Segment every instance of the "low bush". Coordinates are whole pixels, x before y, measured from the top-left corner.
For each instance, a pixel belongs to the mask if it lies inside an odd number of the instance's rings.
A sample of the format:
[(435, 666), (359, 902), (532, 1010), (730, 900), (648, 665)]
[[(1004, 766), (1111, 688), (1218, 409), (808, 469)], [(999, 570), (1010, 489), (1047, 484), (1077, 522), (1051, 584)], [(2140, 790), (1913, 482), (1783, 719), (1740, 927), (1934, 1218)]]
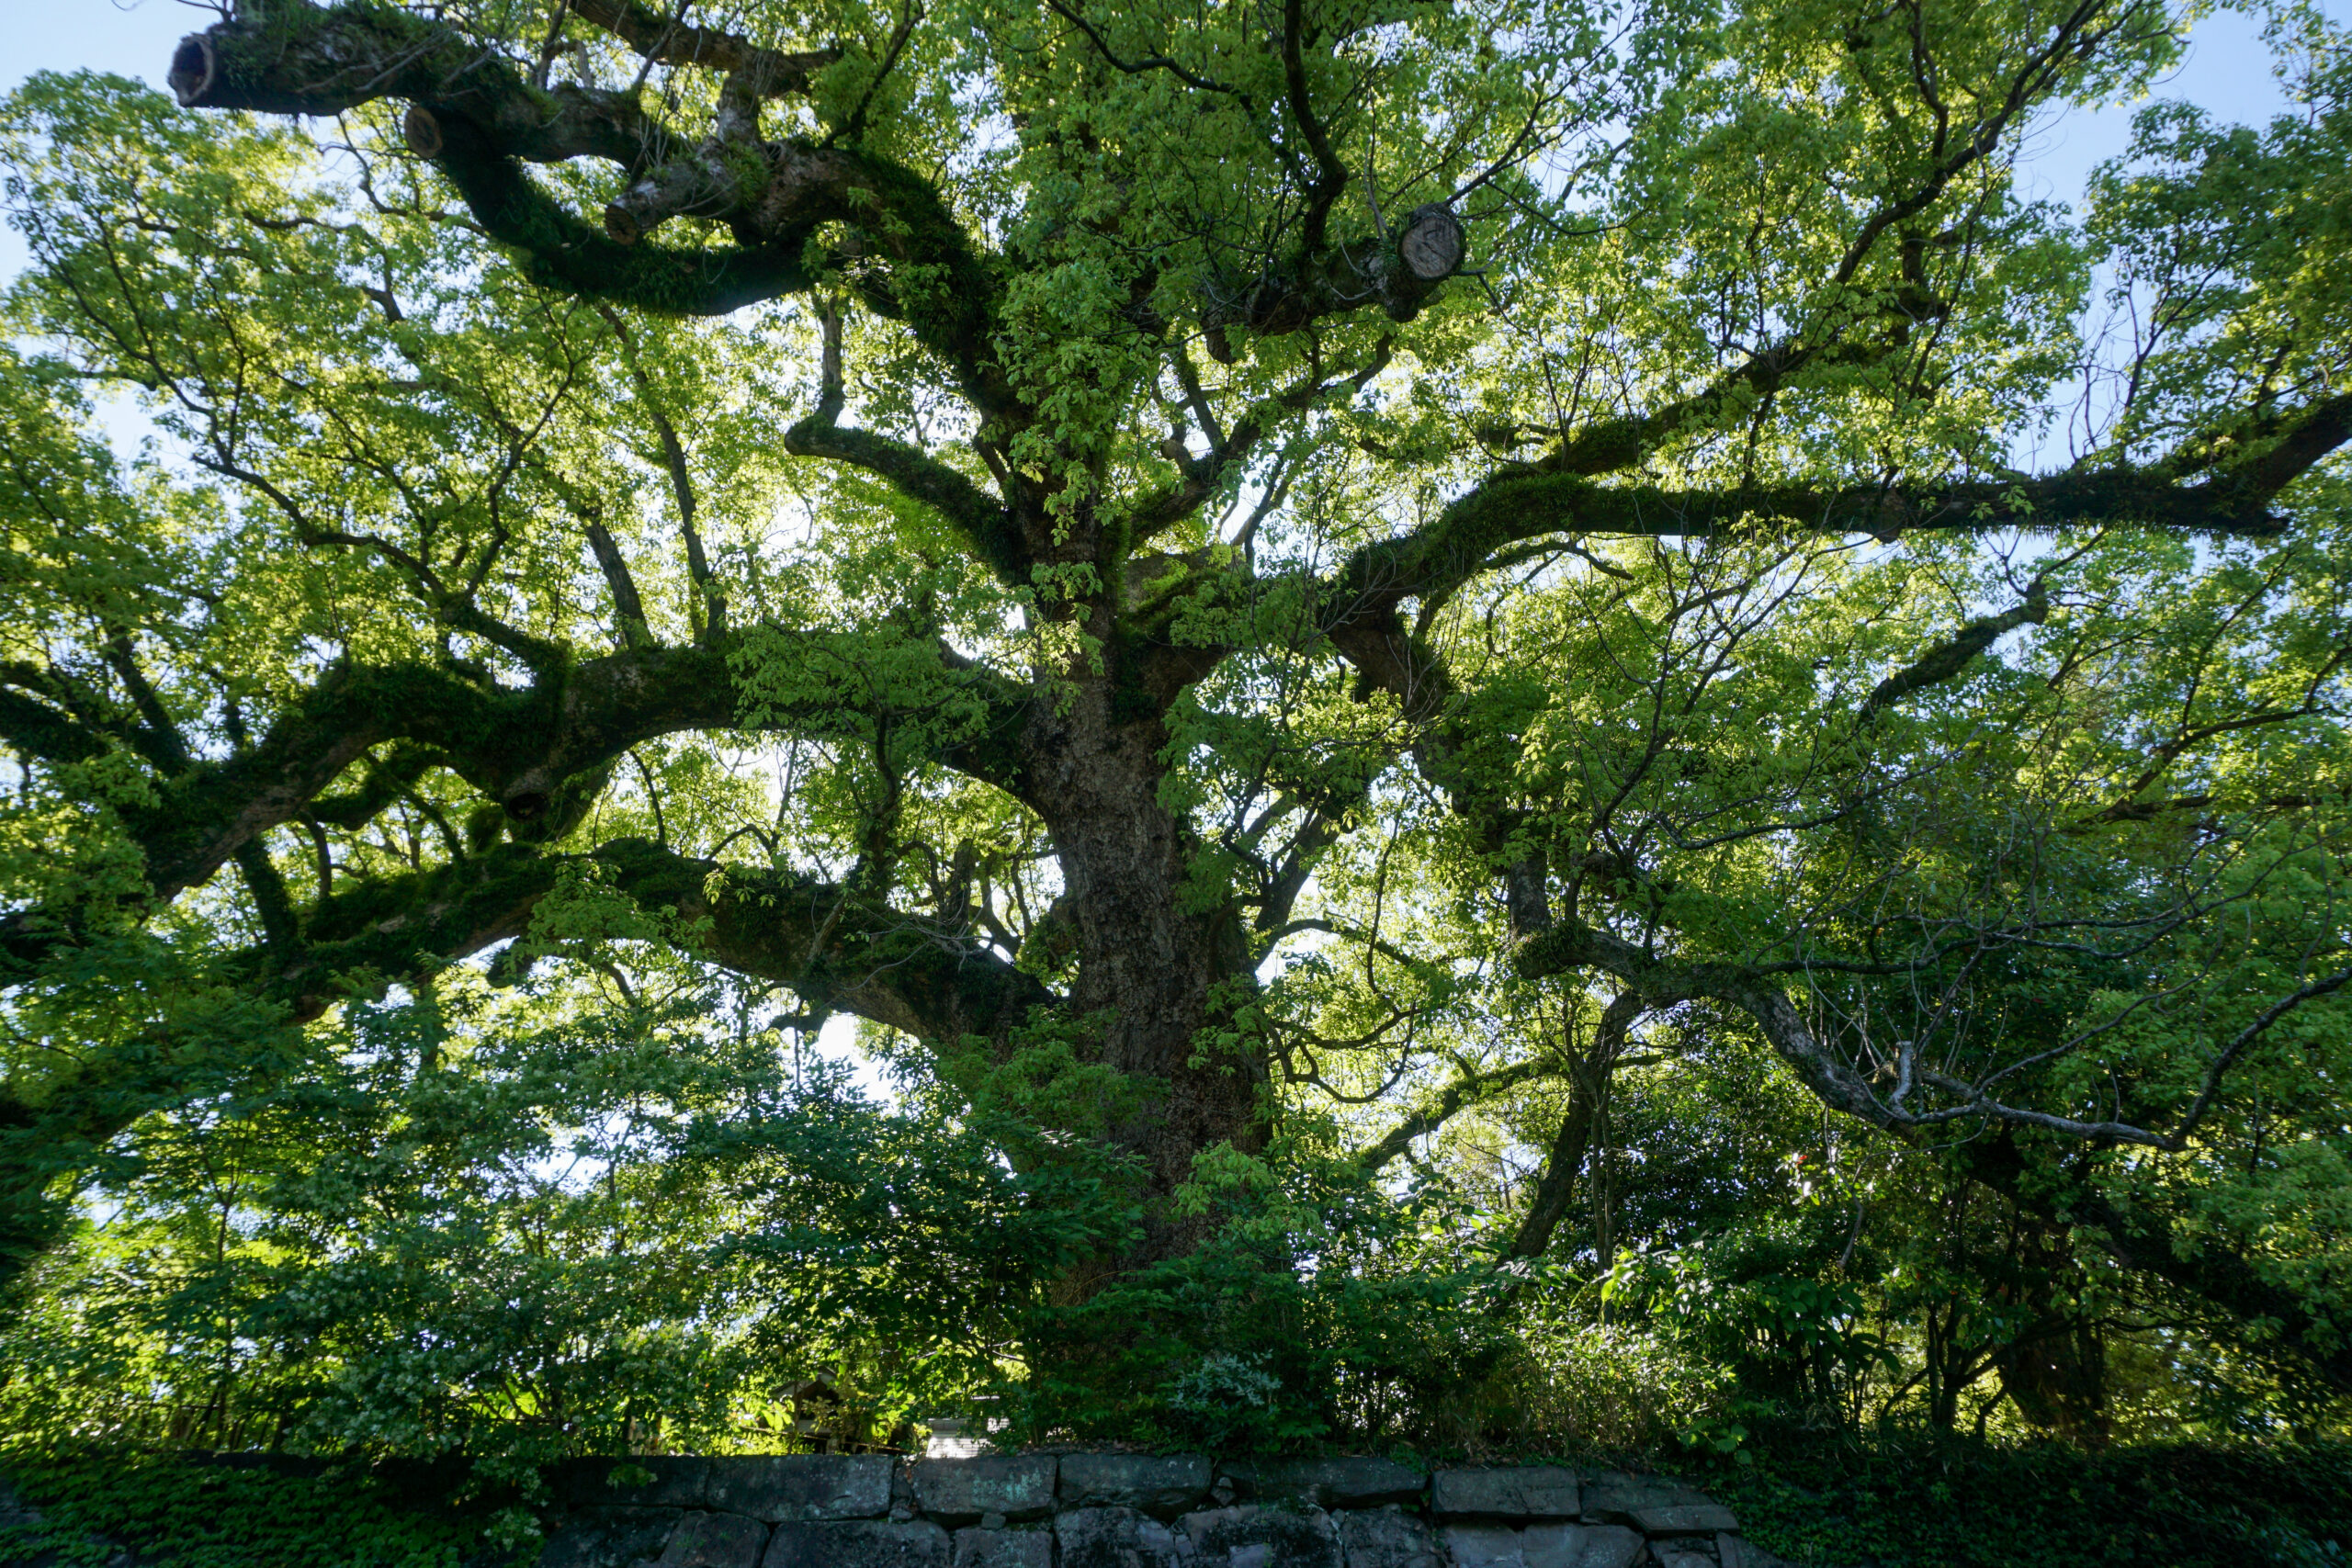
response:
[(1957, 1439), (1891, 1440), (1781, 1448), (1691, 1470), (1688, 1478), (1736, 1510), (1753, 1540), (1794, 1562), (1846, 1568), (2336, 1568), (2352, 1560), (2352, 1445), (2146, 1444), (2093, 1451), (2057, 1442), (2014, 1447)]
[(181, 1568), (512, 1568), (536, 1546), (534, 1520), (511, 1499), (468, 1490), (464, 1467), (447, 1467), (396, 1487), (356, 1466), (288, 1467), (68, 1444), (0, 1451), (0, 1476), (40, 1515), (37, 1522), (0, 1525), (0, 1564), (38, 1562), (62, 1568), (103, 1568), (123, 1545)]

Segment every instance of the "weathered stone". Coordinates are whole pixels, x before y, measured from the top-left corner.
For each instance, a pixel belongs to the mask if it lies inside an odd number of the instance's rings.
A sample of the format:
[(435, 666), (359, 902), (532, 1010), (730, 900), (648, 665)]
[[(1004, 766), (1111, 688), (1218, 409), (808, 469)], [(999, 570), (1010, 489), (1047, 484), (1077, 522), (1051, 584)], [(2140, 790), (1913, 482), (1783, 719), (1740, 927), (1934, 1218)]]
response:
[(1213, 1482), (1213, 1465), (1205, 1456), (1158, 1456), (1114, 1454), (1069, 1454), (1059, 1461), (1058, 1495), (1062, 1507), (1131, 1507), (1169, 1519), (1196, 1506), (1208, 1494)]
[(950, 1568), (952, 1552), (948, 1533), (937, 1525), (922, 1521), (901, 1523), (878, 1520), (797, 1522), (780, 1524), (771, 1539), (762, 1568)]
[[(551, 1490), (570, 1507), (639, 1506), (696, 1507), (707, 1506), (710, 1460), (691, 1456), (642, 1456), (634, 1458), (594, 1458), (569, 1461), (551, 1468), (547, 1476)], [(633, 1470), (648, 1473), (650, 1481), (616, 1485), (614, 1477), (627, 1475)]]
[(1446, 1553), (1457, 1568), (1524, 1568), (1524, 1554), (1519, 1530), (1505, 1525), (1452, 1524), (1442, 1528), (1442, 1540)]
[(578, 1509), (563, 1518), (543, 1545), (537, 1561), (537, 1568), (648, 1568), (656, 1562), (682, 1517), (678, 1509), (638, 1506), (601, 1506)]
[(1057, 1516), (1053, 1526), (1059, 1553), (1060, 1568), (1176, 1568), (1180, 1562), (1180, 1542), (1169, 1527), (1135, 1508), (1119, 1506), (1072, 1509)]
[(1555, 1465), (1516, 1468), (1438, 1471), (1431, 1479), (1431, 1510), (1443, 1517), (1574, 1518), (1581, 1512), (1580, 1489), (1576, 1472)]
[(1267, 1502), (1290, 1497), (1325, 1508), (1369, 1507), (1387, 1503), (1418, 1503), (1428, 1483), (1427, 1473), (1376, 1458), (1356, 1457), (1319, 1460), (1239, 1461), (1224, 1466), (1220, 1473), (1235, 1482), (1239, 1499)]
[(1041, 1529), (1008, 1529), (983, 1527), (957, 1529), (953, 1538), (952, 1568), (1053, 1568), (1054, 1542), (1050, 1533)]
[(1704, 1500), (1634, 1509), (1630, 1523), (1649, 1537), (1716, 1534), (1736, 1532), (1740, 1527), (1735, 1514), (1720, 1505)]
[[(1582, 1488), (1582, 1517), (1588, 1521), (1630, 1525), (1650, 1535), (1712, 1533), (1716, 1530), (1736, 1531), (1737, 1523), (1719, 1524), (1673, 1523), (1668, 1510), (1683, 1508), (1716, 1508), (1726, 1520), (1732, 1517), (1702, 1493), (1668, 1477), (1633, 1475), (1623, 1472), (1605, 1472), (1586, 1481)], [(1645, 1515), (1659, 1521), (1655, 1526), (1642, 1522)]]
[(1661, 1543), (1651, 1550), (1659, 1568), (1718, 1568), (1713, 1556), (1691, 1545)]
[(774, 1523), (880, 1517), (889, 1510), (892, 1461), (888, 1456), (786, 1455), (723, 1458), (710, 1461), (707, 1485), (709, 1506)]
[(1577, 1527), (1580, 1531), (1578, 1551), (1573, 1568), (1630, 1568), (1644, 1555), (1645, 1541), (1637, 1531), (1623, 1526), (1604, 1525)]
[(1539, 1523), (1521, 1529), (1499, 1524), (1454, 1524), (1444, 1527), (1442, 1534), (1449, 1556), (1457, 1568), (1629, 1568), (1644, 1554), (1645, 1540), (1637, 1531), (1620, 1526), (1592, 1526), (1564, 1522)]
[(1386, 1508), (1346, 1511), (1335, 1517), (1346, 1568), (1443, 1568), (1443, 1560), (1426, 1523), (1417, 1517)]
[[(1581, 1477), (1561, 1467), (1532, 1466), (1422, 1472), (1374, 1458), (1243, 1461), (1218, 1468), (1199, 1456), (1089, 1454), (895, 1462), (885, 1456), (662, 1457), (573, 1461), (546, 1472), (558, 1497), (571, 1504), (540, 1553), (540, 1568), (1787, 1568), (1737, 1535), (1736, 1517), (1702, 1493), (1671, 1478), (1614, 1472)], [(1442, 1529), (1398, 1505), (1419, 1500), (1425, 1491)], [(622, 1466), (635, 1466), (648, 1477), (612, 1485)], [(1050, 1519), (1050, 1527), (1019, 1529), (1012, 1521)], [(1238, 1500), (1200, 1506), (1202, 1497)]]
[(1330, 1516), (1317, 1506), (1301, 1509), (1240, 1506), (1186, 1514), (1177, 1521), (1178, 1529), (1189, 1548), (1194, 1568), (1342, 1568), (1341, 1544)]
[(657, 1568), (757, 1568), (770, 1532), (766, 1525), (755, 1519), (734, 1513), (688, 1512), (681, 1517), (657, 1563)]
[(1009, 1519), (1039, 1519), (1053, 1512), (1057, 1464), (1053, 1455), (986, 1457), (956, 1460), (927, 1460), (913, 1466), (910, 1472), (917, 1509), (928, 1517), (953, 1523), (974, 1523), (992, 1513)]

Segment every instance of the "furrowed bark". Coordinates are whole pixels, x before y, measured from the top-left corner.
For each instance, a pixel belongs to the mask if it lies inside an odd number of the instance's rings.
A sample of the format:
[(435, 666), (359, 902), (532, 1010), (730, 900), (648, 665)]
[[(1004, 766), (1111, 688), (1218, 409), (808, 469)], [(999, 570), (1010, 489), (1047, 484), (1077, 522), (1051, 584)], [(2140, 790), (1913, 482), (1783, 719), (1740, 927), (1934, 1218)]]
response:
[[(1050, 829), (1066, 891), (1064, 902), (1080, 960), (1063, 1015), (1081, 1024), (1088, 1058), (1121, 1072), (1140, 1092), (1140, 1108), (1111, 1131), (1113, 1142), (1139, 1159), (1154, 1195), (1163, 1199), (1190, 1178), (1198, 1154), (1223, 1143), (1250, 1153), (1264, 1146), (1268, 1071), (1262, 1050), (1247, 1038), (1220, 1049), (1207, 1036), (1227, 1025), (1250, 978), (1246, 931), (1238, 909), (1227, 902), (1204, 908), (1186, 892), (1197, 843), (1162, 796), (1169, 734), (1131, 653), (1119, 649), (1114, 607), (1106, 599), (1083, 608), (1088, 626), (1115, 653), (1101, 674), (1081, 663), (1058, 700), (1035, 705), (1022, 740), (1031, 762), (1032, 803)], [(1148, 1224), (1147, 1256), (1179, 1251), (1199, 1226), (1156, 1207)]]

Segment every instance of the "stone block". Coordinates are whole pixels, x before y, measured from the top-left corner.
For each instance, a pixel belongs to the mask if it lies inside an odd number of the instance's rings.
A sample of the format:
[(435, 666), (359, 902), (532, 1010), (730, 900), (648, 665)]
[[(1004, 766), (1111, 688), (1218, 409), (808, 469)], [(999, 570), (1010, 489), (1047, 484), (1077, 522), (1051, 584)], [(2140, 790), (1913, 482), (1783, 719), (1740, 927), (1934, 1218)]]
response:
[(1177, 1529), (1190, 1551), (1193, 1568), (1343, 1568), (1340, 1542), (1330, 1515), (1318, 1508), (1243, 1506), (1189, 1513), (1177, 1520)]
[(1574, 1526), (1580, 1533), (1574, 1568), (1632, 1568), (1643, 1556), (1646, 1543), (1639, 1533), (1626, 1526)]
[(537, 1568), (652, 1568), (683, 1516), (679, 1509), (623, 1506), (579, 1508), (562, 1518), (544, 1543), (537, 1560)]
[(1582, 1488), (1583, 1512), (1589, 1518), (1610, 1513), (1629, 1514), (1632, 1508), (1677, 1501), (1688, 1501), (1699, 1495), (1679, 1483), (1662, 1477), (1635, 1475), (1623, 1471), (1606, 1471), (1586, 1475)]
[(952, 1568), (1055, 1568), (1052, 1534), (1045, 1529), (1008, 1529), (998, 1528), (966, 1528), (954, 1532), (952, 1550)]
[(1623, 1472), (1607, 1472), (1588, 1480), (1582, 1488), (1582, 1516), (1587, 1521), (1628, 1525), (1650, 1536), (1736, 1532), (1738, 1528), (1735, 1516), (1698, 1491), (1670, 1478), (1632, 1475)]
[[(633, 1458), (590, 1458), (564, 1461), (546, 1472), (551, 1491), (570, 1507), (639, 1506), (703, 1507), (707, 1505), (709, 1460), (690, 1456), (643, 1456)], [(633, 1469), (650, 1474), (648, 1482), (614, 1485), (613, 1478)]]
[(1659, 1568), (1719, 1568), (1713, 1556), (1692, 1545), (1661, 1543), (1653, 1549), (1653, 1556)]
[(1353, 1457), (1338, 1459), (1238, 1461), (1223, 1466), (1220, 1474), (1235, 1483), (1237, 1498), (1245, 1501), (1274, 1501), (1288, 1498), (1326, 1508), (1370, 1507), (1390, 1503), (1419, 1503), (1428, 1484), (1428, 1473), (1377, 1458)]
[(1214, 1477), (1212, 1462), (1204, 1456), (1159, 1456), (1116, 1454), (1068, 1454), (1059, 1460), (1057, 1495), (1062, 1507), (1128, 1507), (1170, 1519), (1194, 1507), (1208, 1495)]
[(1052, 1455), (927, 1460), (913, 1465), (910, 1473), (917, 1510), (927, 1516), (951, 1523), (975, 1523), (989, 1515), (1001, 1515), (1009, 1520), (1043, 1518), (1054, 1510), (1057, 1462)]
[(682, 1515), (655, 1568), (757, 1568), (770, 1532), (766, 1525), (758, 1520), (734, 1513), (691, 1512)]
[(1177, 1568), (1181, 1558), (1179, 1539), (1169, 1527), (1136, 1509), (1120, 1506), (1073, 1509), (1057, 1516), (1053, 1528), (1058, 1549), (1060, 1568)]
[(707, 1506), (772, 1523), (882, 1517), (889, 1511), (893, 1461), (883, 1455), (784, 1455), (721, 1458), (708, 1461)]
[(1580, 1487), (1576, 1472), (1557, 1465), (1501, 1469), (1441, 1470), (1431, 1477), (1431, 1511), (1443, 1517), (1574, 1518), (1581, 1512)]
[(925, 1521), (844, 1520), (781, 1523), (773, 1534), (762, 1568), (951, 1568), (951, 1540), (944, 1529)]
[(1555, 1522), (1532, 1525), (1522, 1529), (1498, 1524), (1449, 1524), (1442, 1529), (1447, 1554), (1456, 1568), (1629, 1568), (1643, 1555), (1645, 1542), (1638, 1532), (1623, 1527)]
[(1655, 1537), (1734, 1533), (1740, 1528), (1736, 1517), (1729, 1509), (1707, 1500), (1694, 1503), (1680, 1503), (1634, 1509), (1630, 1523), (1646, 1536)]
[(1344, 1511), (1335, 1517), (1346, 1568), (1444, 1568), (1444, 1562), (1427, 1524), (1420, 1517), (1387, 1508)]
[(1518, 1529), (1505, 1525), (1450, 1524), (1442, 1528), (1442, 1538), (1447, 1557), (1458, 1568), (1524, 1568), (1523, 1548)]

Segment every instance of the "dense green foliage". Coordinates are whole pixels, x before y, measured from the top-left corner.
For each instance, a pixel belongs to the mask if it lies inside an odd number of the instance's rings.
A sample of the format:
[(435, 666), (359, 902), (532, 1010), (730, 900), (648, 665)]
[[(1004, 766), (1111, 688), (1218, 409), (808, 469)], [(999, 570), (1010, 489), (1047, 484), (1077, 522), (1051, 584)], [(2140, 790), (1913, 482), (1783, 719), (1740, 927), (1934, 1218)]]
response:
[(17, 1437), (473, 1458), (507, 1482), (567, 1451), (905, 1443), (933, 1416), (1001, 1418), (1011, 1435), (1261, 1448), (1738, 1452), (1810, 1439), (2335, 1440), (2352, 1392), (2352, 39), (2306, 6), (2266, 13), (2294, 113), (2246, 128), (2158, 98), (2075, 210), (2030, 197), (2019, 151), (2050, 116), (2158, 85), (2196, 17), (2147, 0), (1559, 0), (713, 4), (673, 15), (617, 0), (270, 1), (185, 42), (166, 97), (115, 78), (40, 75), (0, 105), (0, 180), (30, 256), (0, 320), (0, 1426)]
[(450, 1496), (463, 1485), (393, 1490), (359, 1472), (323, 1469), (310, 1474), (185, 1461), (176, 1456), (140, 1456), (111, 1448), (69, 1447), (58, 1450), (10, 1450), (0, 1461), (0, 1472), (20, 1501), (37, 1508), (39, 1523), (0, 1527), (0, 1562), (46, 1561), (65, 1568), (101, 1568), (123, 1548), (161, 1553), (184, 1568), (498, 1568), (517, 1559), (515, 1549), (499, 1544), (500, 1534), (526, 1523), (519, 1512), (503, 1520), (478, 1495), (469, 1507)]
[(2058, 1444), (2004, 1451), (1963, 1442), (1903, 1444), (1702, 1473), (1695, 1476), (1735, 1507), (1751, 1534), (1793, 1562), (1873, 1562), (1891, 1568), (2019, 1568), (2161, 1562), (2179, 1568), (2223, 1568), (2248, 1562), (2313, 1568), (2341, 1562), (2352, 1537), (2352, 1467), (2341, 1448), (2250, 1450), (2162, 1444), (2094, 1456)]

